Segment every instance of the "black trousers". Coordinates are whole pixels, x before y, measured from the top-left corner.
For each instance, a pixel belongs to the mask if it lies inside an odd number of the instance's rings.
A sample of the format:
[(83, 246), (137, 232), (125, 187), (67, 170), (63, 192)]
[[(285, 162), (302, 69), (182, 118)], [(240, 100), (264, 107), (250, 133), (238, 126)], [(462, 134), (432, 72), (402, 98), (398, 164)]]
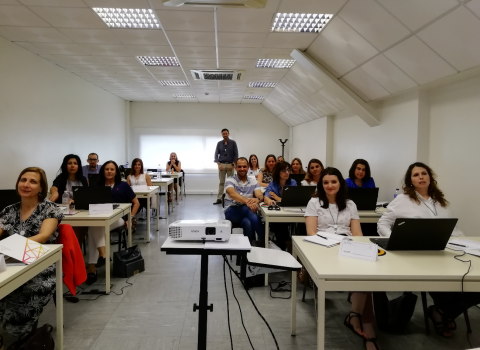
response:
[(291, 241), (290, 233), (289, 232), (289, 228), (290, 224), (286, 223), (270, 223), (270, 230), (271, 230), (275, 233), (276, 243), (279, 248), (285, 251), (287, 247), (286, 244), (287, 241)]
[(435, 306), (439, 308), (448, 318), (452, 319), (456, 318), (469, 308), (475, 305), (480, 304), (480, 292), (428, 292), (434, 301)]

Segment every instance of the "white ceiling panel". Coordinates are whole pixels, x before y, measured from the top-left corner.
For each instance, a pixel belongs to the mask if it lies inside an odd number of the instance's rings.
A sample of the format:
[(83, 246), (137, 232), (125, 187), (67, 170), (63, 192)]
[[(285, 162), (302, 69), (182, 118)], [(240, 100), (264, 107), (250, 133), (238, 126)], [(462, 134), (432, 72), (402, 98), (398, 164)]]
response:
[(270, 96), (265, 99), (262, 104), (271, 112), (275, 115), (277, 116), (284, 112), (284, 108), (283, 110), (277, 103), (278, 98), (274, 96), (270, 97)]
[(315, 60), (326, 68), (334, 75), (338, 77), (355, 68), (356, 66), (352, 61), (323, 36), (319, 35), (315, 41), (309, 47), (306, 52)]
[(328, 41), (353, 62), (358, 65), (364, 62), (378, 53), (378, 50), (375, 48), (363, 38), (344, 21), (340, 17), (335, 17), (322, 32), (321, 36), (325, 37)]
[(262, 48), (259, 55), (257, 58), (276, 59), (293, 59), (290, 55), (292, 51), (292, 49), (291, 48), (287, 49), (281, 48)]
[(83, 1), (81, 0), (19, 0), (20, 3), (27, 6), (48, 6), (69, 7), (87, 7)]
[(457, 9), (418, 33), (417, 36), (425, 42), (430, 47), (458, 70), (461, 71), (480, 65), (480, 20), (465, 8), (462, 7)]
[(420, 40), (415, 36), (413, 36), (384, 53), (384, 55), (388, 58), (407, 74), (415, 81), (419, 84), (425, 84), (452, 74), (458, 72), (453, 68)]
[(215, 46), (215, 35), (213, 31), (212, 32), (178, 31), (167, 31), (167, 35), (171, 42), (174, 47), (177, 46)]
[(118, 8), (134, 8), (149, 9), (151, 8), (147, 0), (84, 0), (87, 5), (91, 7)]
[(0, 5), (0, 25), (15, 26), (19, 26), (46, 27), (50, 27), (49, 23), (44, 20), (25, 7), (23, 6)]
[(348, 0), (304, 0), (300, 1), (296, 0), (283, 0), (279, 8), (278, 12), (297, 13), (317, 13), (336, 14)]
[(349, 1), (338, 15), (343, 19), (353, 28), (378, 49), (383, 50), (397, 42), (406, 36), (410, 35), (410, 31), (400, 22), (376, 2), (373, 0), (357, 0), (353, 1)]
[(337, 97), (326, 89), (322, 89), (316, 94), (316, 98), (320, 100), (324, 98), (332, 105), (337, 109), (340, 111), (348, 109), (347, 108), (347, 106)]
[(219, 32), (218, 35), (219, 47), (234, 47), (259, 48), (263, 47), (263, 45), (268, 35), (267, 33), (235, 33)]
[(183, 72), (181, 68), (179, 67), (166, 67), (154, 66), (150, 66), (145, 68), (149, 69), (148, 70), (154, 74), (159, 74), (178, 75), (182, 75), (183, 77)]
[(381, 85), (372, 78), (364, 71), (360, 68), (358, 68), (344, 76), (341, 80), (363, 99), (366, 101), (373, 100), (384, 97), (390, 95), (388, 91), (384, 89)]
[(163, 4), (163, 0), (149, 0), (149, 1), (154, 9), (169, 11), (193, 11), (197, 12), (208, 11), (212, 11), (212, 7), (206, 7), (190, 6), (186, 6), (172, 7), (166, 6)]
[(480, 0), (473, 0), (469, 2), (467, 2), (466, 6), (472, 11), (479, 17), (480, 17)]
[(289, 71), (286, 69), (279, 69), (259, 68), (255, 68), (253, 69), (247, 69), (245, 75), (249, 77), (250, 80), (252, 77), (256, 79), (267, 77), (269, 77), (273, 79), (281, 80), (282, 77)]
[(241, 102), (241, 104), (262, 104), (263, 102), (263, 100), (247, 99), (242, 99)]
[(291, 93), (284, 85), (281, 84), (280, 83), (268, 97), (269, 100), (273, 99), (282, 111), (286, 111), (294, 105), (301, 101)]
[(45, 53), (45, 52), (33, 44), (28, 42), (16, 42), (16, 44), (22, 47), (35, 54), (36, 54), (40, 55)]
[[(336, 113), (340, 110), (334, 106), (321, 92), (325, 90), (326, 89), (323, 89), (311, 96), (311, 100), (308, 100), (307, 103), (312, 109), (316, 110), (321, 109), (319, 110), (323, 110), (327, 113), (323, 115), (328, 115)], [(322, 113), (317, 112), (317, 114), (322, 115)]]
[(77, 44), (84, 49), (92, 55), (109, 56), (131, 56), (130, 52), (124, 45), (104, 44)]
[(49, 23), (54, 27), (77, 28), (107, 28), (106, 24), (97, 16), (93, 10), (86, 8), (73, 8), (51, 7), (32, 7), (30, 9)]
[(294, 84), (285, 77), (284, 77), (280, 83), (276, 88), (283, 87), (288, 90), (291, 94), (297, 98), (298, 100), (303, 101), (307, 99), (307, 95), (304, 93)]
[(74, 42), (55, 28), (33, 27), (15, 27), (11, 26), (8, 30), (13, 33), (18, 35), (30, 42), (37, 42), (70, 43)]
[(460, 5), (457, 0), (380, 0), (376, 0), (411, 30), (414, 31), (425, 25), (439, 16), (456, 6)]
[[(60, 56), (53, 55), (55, 61), (63, 65), (94, 65), (101, 66), (105, 65), (102, 57), (92, 56), (76, 56), (58, 55)], [(106, 71), (102, 66), (102, 71), (106, 72)]]
[[(220, 59), (225, 58), (252, 59), (256, 59), (261, 58), (260, 53), (261, 49), (259, 48), (250, 48), (228, 47), (219, 47), (219, 55)], [(176, 50), (178, 50), (179, 46)], [(1, 36), (1, 31), (0, 34)]]
[(256, 65), (257, 61), (258, 60), (252, 59), (244, 59), (228, 58), (222, 59), (222, 57), (219, 61), (220, 65), (220, 69), (254, 69)]
[(20, 3), (15, 0), (0, 0), (0, 5), (21, 5)]
[(199, 58), (203, 59), (208, 58), (216, 58), (216, 54), (215, 47), (207, 46), (178, 46), (175, 48), (175, 52), (179, 58), (185, 57), (192, 58)]
[[(9, 28), (18, 28), (16, 27), (0, 27), (0, 36), (10, 41), (26, 41), (24, 38), (16, 34), (9, 30)], [(23, 27), (18, 27), (21, 28)]]
[(180, 61), (183, 67), (186, 67), (190, 69), (215, 69), (217, 68), (215, 59), (208, 59), (186, 58), (181, 58)]
[(319, 119), (321, 116), (316, 113), (311, 109), (304, 103), (303, 102), (299, 102), (298, 104), (294, 106), (285, 113), (291, 112), (295, 114), (301, 118), (308, 121), (316, 119)]
[(213, 9), (209, 12), (199, 12), (181, 11), (183, 12), (175, 11), (157, 11), (157, 14), (160, 20), (162, 27), (167, 31), (173, 30), (176, 31), (206, 31), (204, 32), (214, 31), (214, 16)]
[(48, 54), (57, 55), (89, 55), (89, 52), (78, 44), (60, 43), (35, 43), (35, 45)]
[(291, 82), (300, 90), (305, 94), (309, 96), (316, 92), (324, 87), (323, 84), (314, 77), (307, 71), (298, 64), (295, 64), (287, 73), (284, 78), (289, 80)]
[(325, 116), (329, 114), (327, 111), (319, 101), (314, 98), (316, 97), (307, 97), (303, 102), (314, 112), (319, 116)]
[(114, 29), (110, 31), (124, 44), (129, 45), (153, 45), (158, 46), (169, 45), (169, 44), (162, 30), (134, 29), (136, 30), (126, 29)]
[(137, 56), (146, 56), (169, 57), (173, 57), (174, 55), (173, 51), (170, 46), (165, 45), (165, 46), (142, 45), (126, 45), (126, 47), (132, 55)]
[(141, 63), (134, 57), (125, 57), (105, 56), (98, 56), (101, 57), (103, 63), (109, 65), (140, 65)]
[(380, 55), (363, 65), (361, 68), (387, 90), (392, 94), (404, 90), (417, 86), (415, 82), (383, 55)]
[(284, 48), (305, 50), (314, 41), (318, 34), (302, 33), (269, 33), (264, 45), (267, 48)]
[(237, 10), (223, 8), (219, 8), (217, 12), (218, 31), (223, 32), (241, 32), (266, 33), (270, 32), (271, 24), (275, 13), (257, 12), (252, 11), (247, 13), (241, 13)]
[(75, 42), (81, 44), (121, 44), (120, 40), (113, 35), (113, 31), (109, 29), (90, 29), (68, 28), (59, 28), (58, 30)]

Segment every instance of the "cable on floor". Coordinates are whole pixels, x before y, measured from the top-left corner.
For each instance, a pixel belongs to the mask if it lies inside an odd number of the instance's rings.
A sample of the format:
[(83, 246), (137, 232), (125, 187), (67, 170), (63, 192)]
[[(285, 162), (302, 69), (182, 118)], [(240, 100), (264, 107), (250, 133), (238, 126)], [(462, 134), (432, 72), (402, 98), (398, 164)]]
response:
[(232, 337), (230, 321), (229, 302), (228, 292), (227, 288), (226, 275), (226, 265), (224, 260), (223, 268), (224, 284), (226, 297), (227, 305), (227, 318), (229, 334), (230, 338), (231, 350), (233, 350), (233, 341)]
[[(120, 293), (116, 293), (115, 291), (110, 291), (109, 293), (103, 294), (99, 294), (96, 298), (92, 299), (84, 298), (78, 298), (78, 300), (93, 301), (94, 301), (100, 298), (100, 297), (109, 295), (114, 294), (118, 296), (123, 295), (123, 293), (124, 289), (128, 287), (133, 286), (133, 283), (129, 282), (129, 279), (133, 277), (134, 276), (131, 276), (127, 278), (125, 282), (128, 285), (123, 286), (120, 291)], [(77, 287), (83, 290), (85, 290), (86, 289), (79, 286)]]

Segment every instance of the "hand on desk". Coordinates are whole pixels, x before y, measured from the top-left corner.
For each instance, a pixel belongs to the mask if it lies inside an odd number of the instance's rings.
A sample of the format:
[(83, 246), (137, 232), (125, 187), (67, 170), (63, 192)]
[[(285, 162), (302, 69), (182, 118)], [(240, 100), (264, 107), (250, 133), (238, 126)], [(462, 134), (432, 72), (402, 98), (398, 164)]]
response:
[(277, 196), (273, 191), (270, 191), (269, 193), (272, 199), (276, 201), (281, 202), (281, 197)]

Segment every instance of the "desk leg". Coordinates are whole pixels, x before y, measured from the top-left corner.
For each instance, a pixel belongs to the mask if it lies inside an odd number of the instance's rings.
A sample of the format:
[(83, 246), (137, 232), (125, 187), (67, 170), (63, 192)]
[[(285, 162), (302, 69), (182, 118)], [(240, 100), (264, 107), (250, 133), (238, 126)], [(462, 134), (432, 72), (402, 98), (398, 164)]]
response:
[[(265, 248), (267, 248), (268, 250), (269, 234), (269, 218), (266, 214), (265, 219)], [(268, 274), (265, 274), (265, 286), (268, 286)]]
[[(128, 239), (128, 244), (127, 242), (128, 247), (131, 247), (133, 243), (132, 244), (133, 239), (132, 234), (132, 229), (131, 225), (132, 223), (131, 216), (131, 212), (129, 209), (128, 214), (128, 218), (127, 216), (128, 224), (128, 233), (127, 231)], [(109, 243), (108, 246), (110, 246)]]
[(194, 312), (199, 309), (198, 330), (198, 339), (197, 350), (207, 350), (207, 311), (213, 312), (213, 305), (208, 305), (208, 254), (202, 254), (201, 257), (200, 285), (199, 301), (199, 305), (194, 304)]
[(165, 219), (168, 219), (169, 206), (168, 205), (168, 183), (165, 187)]
[[(106, 279), (105, 284), (106, 282), (106, 288), (105, 290), (106, 294), (110, 293), (110, 269), (111, 265), (110, 260), (110, 226), (109, 228), (108, 222), (105, 226), (105, 238), (106, 242), (105, 247), (106, 254), (105, 267)], [(130, 236), (131, 228), (131, 217), (129, 213), (129, 237), (132, 237)]]
[(325, 280), (321, 280), (316, 284), (318, 289), (317, 302), (317, 311), (318, 315), (317, 326), (317, 350), (324, 350), (325, 344)]
[[(294, 336), (296, 335), (296, 306), (297, 300), (296, 296), (297, 288), (297, 271), (292, 271), (291, 288), (291, 335)], [(297, 260), (297, 252), (295, 247), (294, 245), (292, 252), (293, 257)]]
[(57, 347), (59, 350), (63, 350), (63, 296), (62, 263), (62, 256), (60, 252), (60, 259), (56, 263), (56, 315), (57, 337)]
[(157, 226), (156, 230), (159, 231), (159, 218), (160, 220), (159, 211), (159, 205), (160, 207), (159, 198), (159, 192), (157, 192), (155, 197), (156, 201), (156, 213), (157, 217), (156, 222), (157, 220), (156, 224), (156, 228)]
[(147, 238), (147, 243), (150, 243), (150, 215), (151, 217), (150, 208), (150, 196), (147, 196), (147, 235), (146, 240)]

